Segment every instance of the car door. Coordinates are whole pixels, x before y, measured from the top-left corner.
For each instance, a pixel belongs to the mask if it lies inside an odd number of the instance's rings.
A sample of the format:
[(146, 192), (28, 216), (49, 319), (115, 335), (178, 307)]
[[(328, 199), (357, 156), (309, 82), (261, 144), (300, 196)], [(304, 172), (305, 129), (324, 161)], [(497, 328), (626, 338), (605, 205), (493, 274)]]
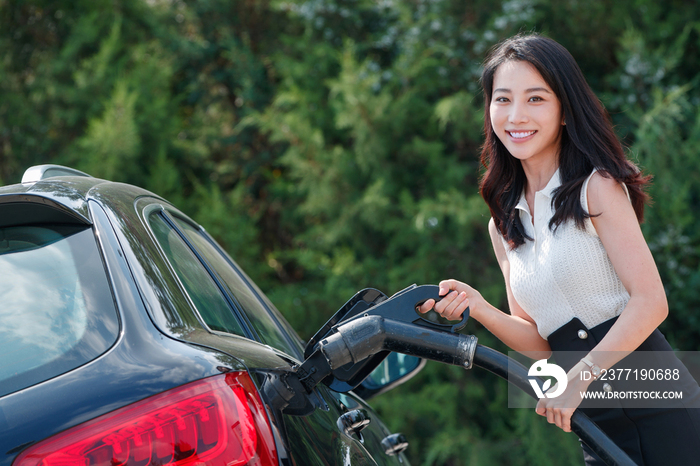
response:
[[(274, 350), (286, 363), (285, 367), (248, 367), (253, 372), (260, 371), (262, 378), (266, 369), (284, 370), (289, 371), (303, 360), (303, 350), (299, 338), (286, 321), (253, 282), (204, 230), (176, 209), (161, 203), (147, 205), (143, 215), (176, 274), (178, 274), (208, 332), (194, 332), (186, 336), (188, 340), (216, 348), (234, 356), (240, 349), (240, 337), (248, 338)], [(279, 412), (272, 413), (280, 432), (279, 439), (289, 453), (289, 460), (296, 465), (348, 465), (371, 464), (381, 465), (408, 464), (403, 454), (387, 455), (381, 443), (390, 433), (374, 411), (361, 399), (352, 394), (339, 394), (320, 384), (315, 391), (317, 409), (306, 415), (290, 415)], [(247, 364), (254, 364), (254, 358), (247, 358)]]

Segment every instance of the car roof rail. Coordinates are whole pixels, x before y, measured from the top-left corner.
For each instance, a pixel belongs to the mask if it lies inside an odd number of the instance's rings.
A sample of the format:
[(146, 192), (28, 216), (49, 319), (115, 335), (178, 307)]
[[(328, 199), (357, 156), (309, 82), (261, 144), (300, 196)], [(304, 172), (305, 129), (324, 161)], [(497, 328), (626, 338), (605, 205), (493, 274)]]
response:
[(29, 167), (24, 173), (21, 182), (22, 183), (30, 183), (40, 181), (48, 178), (60, 176), (75, 176), (88, 177), (92, 178), (92, 176), (81, 171), (72, 168), (59, 165), (46, 164)]

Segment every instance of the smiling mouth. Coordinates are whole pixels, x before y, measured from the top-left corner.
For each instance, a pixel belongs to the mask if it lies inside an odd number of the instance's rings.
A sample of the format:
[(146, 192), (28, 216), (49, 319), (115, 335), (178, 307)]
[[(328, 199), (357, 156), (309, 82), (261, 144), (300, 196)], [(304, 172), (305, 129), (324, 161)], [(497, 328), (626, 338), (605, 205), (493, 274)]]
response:
[(535, 131), (506, 131), (512, 138), (517, 139), (522, 139), (532, 135), (537, 132)]

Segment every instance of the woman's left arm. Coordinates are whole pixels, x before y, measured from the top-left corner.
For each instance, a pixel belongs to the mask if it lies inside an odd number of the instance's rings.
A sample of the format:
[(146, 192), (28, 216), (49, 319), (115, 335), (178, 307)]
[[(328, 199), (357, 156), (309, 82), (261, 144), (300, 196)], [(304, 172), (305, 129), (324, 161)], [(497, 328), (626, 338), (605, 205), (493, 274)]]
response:
[(595, 348), (595, 352), (621, 352), (619, 359), (612, 355), (601, 354), (595, 362), (602, 368), (609, 368), (621, 359), (624, 352), (634, 351), (664, 321), (668, 314), (668, 306), (664, 288), (654, 260), (642, 232), (633, 208), (622, 186), (614, 180), (595, 173), (590, 181), (588, 193), (589, 208), (590, 214), (600, 213), (591, 219), (616, 272), (630, 295), (630, 300), (615, 324)]
[[(594, 173), (588, 185), (588, 204), (592, 222), (615, 270), (630, 296), (630, 300), (615, 323), (605, 336), (587, 356), (588, 360), (604, 369), (610, 368), (642, 344), (668, 315), (668, 306), (664, 289), (655, 263), (641, 230), (637, 217), (624, 189), (616, 180)], [(581, 400), (579, 392), (585, 392), (590, 382), (581, 381), (580, 371), (590, 369), (585, 363), (579, 362), (568, 373), (569, 385), (565, 393), (557, 398), (540, 400), (536, 411), (564, 430), (570, 432), (570, 418)]]

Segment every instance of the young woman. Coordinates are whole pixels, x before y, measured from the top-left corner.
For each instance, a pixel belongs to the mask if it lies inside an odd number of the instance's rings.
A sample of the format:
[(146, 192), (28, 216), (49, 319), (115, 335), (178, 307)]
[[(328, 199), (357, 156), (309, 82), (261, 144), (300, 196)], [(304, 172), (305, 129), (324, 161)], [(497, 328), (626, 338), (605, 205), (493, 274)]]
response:
[[(496, 257), (504, 276), (510, 314), (503, 313), (486, 301), (476, 289), (455, 279), (440, 282), (441, 302), (427, 301), (420, 310), (425, 313), (432, 308), (448, 319), (457, 320), (468, 306), (473, 317), (512, 349), (523, 353), (564, 351), (562, 361), (556, 361), (567, 370), (568, 387), (560, 397), (540, 399), (535, 411), (567, 432), (571, 430), (570, 418), (581, 402), (581, 392), (586, 392), (595, 377), (581, 377), (582, 372), (594, 373), (611, 368), (634, 350), (672, 351), (657, 327), (669, 314), (665, 292), (655, 264), (639, 226), (647, 198), (643, 190), (648, 180), (626, 157), (604, 109), (587, 84), (577, 64), (565, 48), (551, 39), (532, 34), (515, 36), (498, 45), (486, 61), (482, 77), (485, 102), (485, 143), (480, 157), (487, 168), (479, 189), (491, 211), (489, 230)], [(646, 465), (693, 464), (700, 459), (700, 415), (696, 409), (686, 409), (692, 400), (686, 398), (679, 409), (616, 408), (583, 410), (637, 462)], [(688, 398), (698, 398), (700, 390), (680, 362), (674, 356), (674, 364), (683, 370)], [(603, 464), (584, 444), (584, 457), (588, 465)]]

